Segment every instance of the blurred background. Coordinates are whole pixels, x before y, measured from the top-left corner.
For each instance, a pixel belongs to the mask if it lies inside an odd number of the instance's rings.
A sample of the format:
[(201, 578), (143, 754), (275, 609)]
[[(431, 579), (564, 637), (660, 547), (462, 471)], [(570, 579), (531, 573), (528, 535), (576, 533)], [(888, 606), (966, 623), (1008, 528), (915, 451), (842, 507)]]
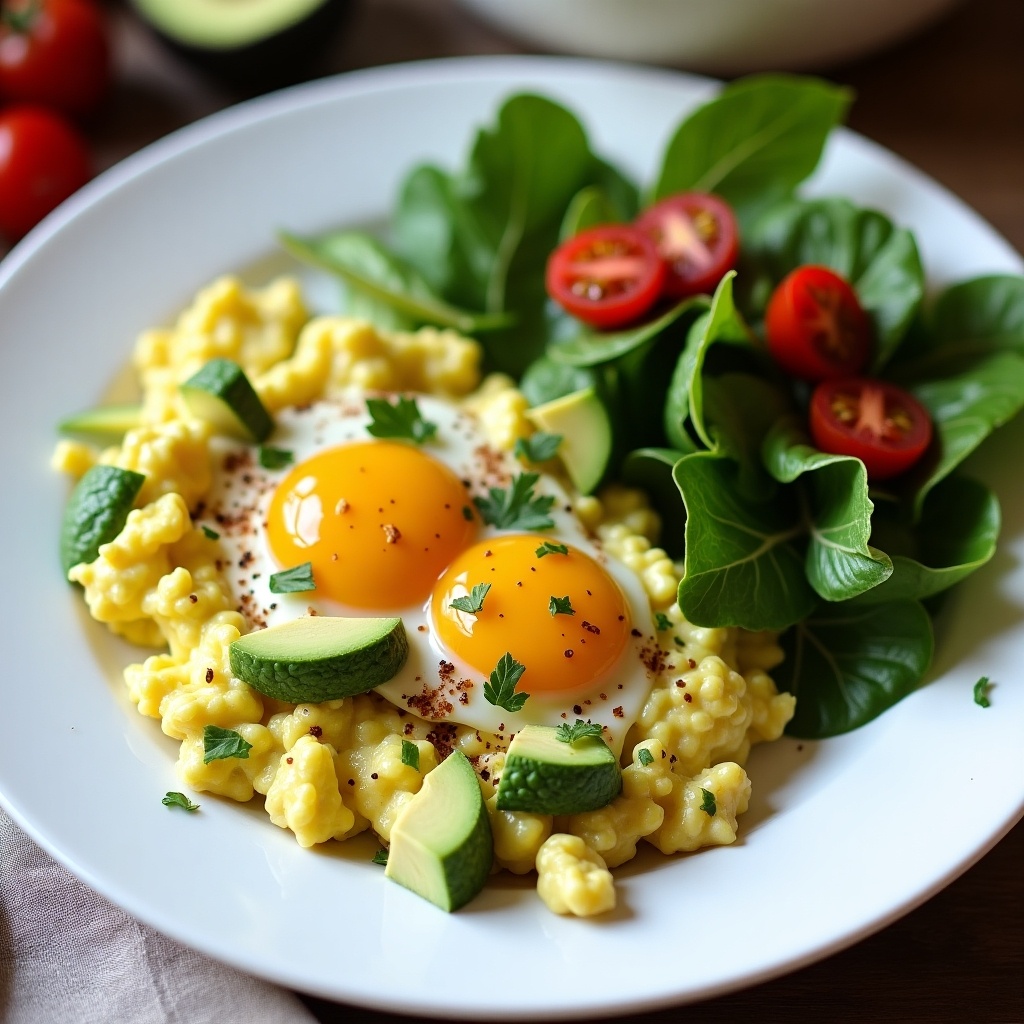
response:
[[(1024, 2), (1016, 0), (386, 0), (248, 0), (271, 10), (262, 26), (214, 26), (189, 14), (202, 0), (2, 0), (0, 31), (0, 236), (0, 257), (26, 228), (26, 211), (41, 187), (55, 187), (31, 160), (17, 163), (3, 124), (34, 84), (19, 77), (20, 15), (67, 3), (95, 4), (107, 56), (90, 70), (97, 94), (86, 96), (79, 85), (69, 113), (66, 98), (48, 102), (74, 140), (57, 156), (66, 190), (173, 130), (218, 110), (290, 82), (395, 62), (478, 54), (567, 53), (647, 61), (727, 78), (752, 70), (790, 69), (821, 74), (856, 90), (849, 125), (932, 175), (991, 222), (1019, 250), (1024, 250)], [(691, 1019), (707, 1022), (748, 1020), (1006, 1022), (1024, 1020), (1024, 881), (1024, 826), (1020, 825), (962, 878), (918, 910), (845, 952), (784, 978), (689, 1009)], [(390, 1021), (397, 1017), (307, 1000), (321, 1021)], [(273, 20), (283, 10), (307, 28), (290, 38)], [(675, 1020), (678, 1010), (644, 1017), (648, 1022)]]

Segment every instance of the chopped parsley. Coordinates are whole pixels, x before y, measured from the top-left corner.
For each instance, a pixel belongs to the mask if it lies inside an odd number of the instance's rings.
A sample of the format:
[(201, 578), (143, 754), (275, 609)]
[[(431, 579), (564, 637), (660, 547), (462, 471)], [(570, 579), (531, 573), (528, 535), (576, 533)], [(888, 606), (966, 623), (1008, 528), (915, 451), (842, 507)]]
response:
[(572, 725), (565, 723), (560, 724), (556, 730), (556, 740), (572, 744), (581, 739), (589, 737), (602, 737), (602, 727), (598, 724), (577, 719)]
[(422, 418), (415, 399), (398, 396), (395, 405), (385, 399), (366, 399), (366, 405), (372, 420), (367, 427), (368, 433), (377, 438), (400, 438), (422, 443), (434, 436), (437, 430), (437, 425)]
[(507, 489), (489, 487), (489, 496), (485, 498), (475, 497), (474, 502), (486, 524), (502, 529), (541, 530), (552, 528), (555, 524), (548, 513), (554, 502), (554, 496), (534, 496), (533, 488), (540, 476), (535, 473), (523, 473), (513, 477), (511, 487)]
[(311, 562), (307, 562), (295, 567), (272, 574), (269, 578), (269, 588), (272, 593), (278, 594), (311, 591), (316, 589)]
[(645, 767), (648, 766), (654, 762), (654, 757), (649, 749), (641, 747), (638, 752), (637, 756), (640, 765)]
[(463, 612), (477, 614), (482, 610), (484, 600), (491, 587), (490, 583), (481, 583), (473, 586), (469, 595), (455, 598), (450, 602), (450, 607)]
[(472, 522), (474, 517), (473, 512), (471, 507), (465, 504), (462, 508), (462, 512), (463, 518), (467, 521)]
[(550, 554), (557, 554), (568, 555), (568, 548), (565, 544), (559, 543), (555, 543), (548, 541), (544, 541), (535, 551), (536, 557), (541, 558)]
[(991, 684), (989, 677), (983, 676), (974, 684), (973, 691), (973, 698), (975, 703), (981, 707), (986, 708), (992, 706), (987, 694), (988, 689)]
[(519, 438), (515, 441), (514, 453), (516, 457), (532, 463), (538, 463), (546, 461), (554, 457), (562, 440), (562, 436), (541, 431), (537, 431), (529, 437)]
[(266, 469), (279, 469), (291, 464), (294, 460), (293, 454), (290, 450), (266, 446), (260, 446), (258, 450), (258, 460), (261, 466)]
[(375, 853), (372, 859), (372, 863), (377, 865), (386, 866), (388, 862), (388, 856), (389, 850), (382, 848)]
[(658, 631), (670, 630), (672, 623), (668, 616), (661, 612), (656, 612), (655, 617), (656, 627)]
[(574, 615), (576, 611), (572, 608), (570, 599), (568, 595), (562, 597), (550, 596), (549, 603), (548, 609), (552, 617), (558, 614)]
[(714, 816), (717, 812), (717, 807), (714, 793), (706, 789), (701, 788), (702, 798), (701, 809), (710, 816)]
[(171, 807), (179, 807), (189, 812), (194, 812), (199, 809), (199, 805), (193, 802), (183, 793), (176, 791), (170, 791), (165, 794), (161, 801), (164, 806)]
[(238, 732), (213, 725), (207, 725), (204, 729), (203, 737), (204, 755), (204, 765), (216, 760), (231, 758), (248, 759), (252, 744), (246, 741)]
[(522, 709), (530, 694), (515, 691), (517, 683), (525, 671), (525, 666), (515, 660), (507, 651), (500, 659), (494, 671), (490, 673), (489, 680), (484, 683), (484, 697), (491, 704), (511, 712), (517, 712)]
[(401, 759), (403, 764), (419, 772), (420, 764), (420, 753), (417, 744), (404, 738), (402, 742)]
[(221, 534), (204, 524), (202, 527), (202, 532), (204, 533), (205, 537), (211, 540), (219, 540)]

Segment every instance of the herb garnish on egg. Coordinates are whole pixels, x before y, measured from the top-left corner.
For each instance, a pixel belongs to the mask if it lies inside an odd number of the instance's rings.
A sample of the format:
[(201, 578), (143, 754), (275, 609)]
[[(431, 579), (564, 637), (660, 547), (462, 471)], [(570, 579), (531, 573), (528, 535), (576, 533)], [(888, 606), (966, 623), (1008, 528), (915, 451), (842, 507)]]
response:
[(518, 682), (526, 670), (525, 666), (515, 660), (510, 653), (505, 653), (499, 661), (494, 671), (490, 673), (489, 681), (484, 684), (484, 695), (488, 702), (510, 712), (519, 712), (529, 698), (529, 694), (515, 689)]

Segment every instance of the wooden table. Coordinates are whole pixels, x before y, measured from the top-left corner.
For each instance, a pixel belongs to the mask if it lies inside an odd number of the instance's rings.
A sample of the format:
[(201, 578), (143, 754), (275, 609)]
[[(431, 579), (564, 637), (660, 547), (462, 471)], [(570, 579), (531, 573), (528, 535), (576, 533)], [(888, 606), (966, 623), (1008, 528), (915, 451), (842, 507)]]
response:
[[(990, 853), (939, 895), (881, 932), (817, 964), (771, 982), (686, 1009), (649, 1014), (643, 1021), (675, 1021), (682, 1013), (699, 1022), (769, 1021), (804, 1022), (1024, 1022), (1024, 824), (1019, 824)], [(853, 65), (817, 70), (857, 90), (850, 125), (934, 176), (992, 222), (1018, 250), (1024, 250), (1024, 4), (1019, 0), (969, 0), (937, 25), (901, 45)], [(118, 89), (91, 136), (102, 167), (173, 129), (239, 99), (212, 86), (162, 50), (119, 8), (114, 8), (118, 70)], [(532, 52), (457, 10), (452, 0), (362, 0), (350, 24), (317, 73), (325, 73), (413, 59), (470, 54)], [(396, 1021), (408, 1018), (307, 1000), (321, 1021)]]

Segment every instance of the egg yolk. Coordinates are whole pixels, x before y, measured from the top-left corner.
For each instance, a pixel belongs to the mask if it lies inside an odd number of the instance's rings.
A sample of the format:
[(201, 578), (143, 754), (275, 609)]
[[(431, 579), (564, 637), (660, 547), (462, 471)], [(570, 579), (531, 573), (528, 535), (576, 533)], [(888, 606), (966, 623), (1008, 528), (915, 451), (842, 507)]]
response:
[[(544, 553), (546, 540), (558, 546), (556, 539), (533, 535), (508, 535), (479, 542), (457, 557), (438, 582), (431, 599), (432, 618), (438, 638), (444, 649), (487, 676), (507, 651), (526, 668), (517, 688), (526, 693), (566, 694), (591, 689), (616, 665), (627, 644), (631, 626), (623, 593), (609, 574), (592, 557), (568, 545), (566, 552)], [(452, 602), (473, 604), (474, 586), (479, 597), (485, 584), (489, 584), (478, 611), (465, 611)]]
[(276, 489), (270, 504), (267, 527), (272, 554), (283, 568), (311, 562), (317, 593), (353, 609), (390, 610), (426, 602), (440, 573), (472, 540), (478, 527), (465, 486), (450, 469), (413, 445), (383, 441), (354, 443), (327, 449), (296, 465)]

